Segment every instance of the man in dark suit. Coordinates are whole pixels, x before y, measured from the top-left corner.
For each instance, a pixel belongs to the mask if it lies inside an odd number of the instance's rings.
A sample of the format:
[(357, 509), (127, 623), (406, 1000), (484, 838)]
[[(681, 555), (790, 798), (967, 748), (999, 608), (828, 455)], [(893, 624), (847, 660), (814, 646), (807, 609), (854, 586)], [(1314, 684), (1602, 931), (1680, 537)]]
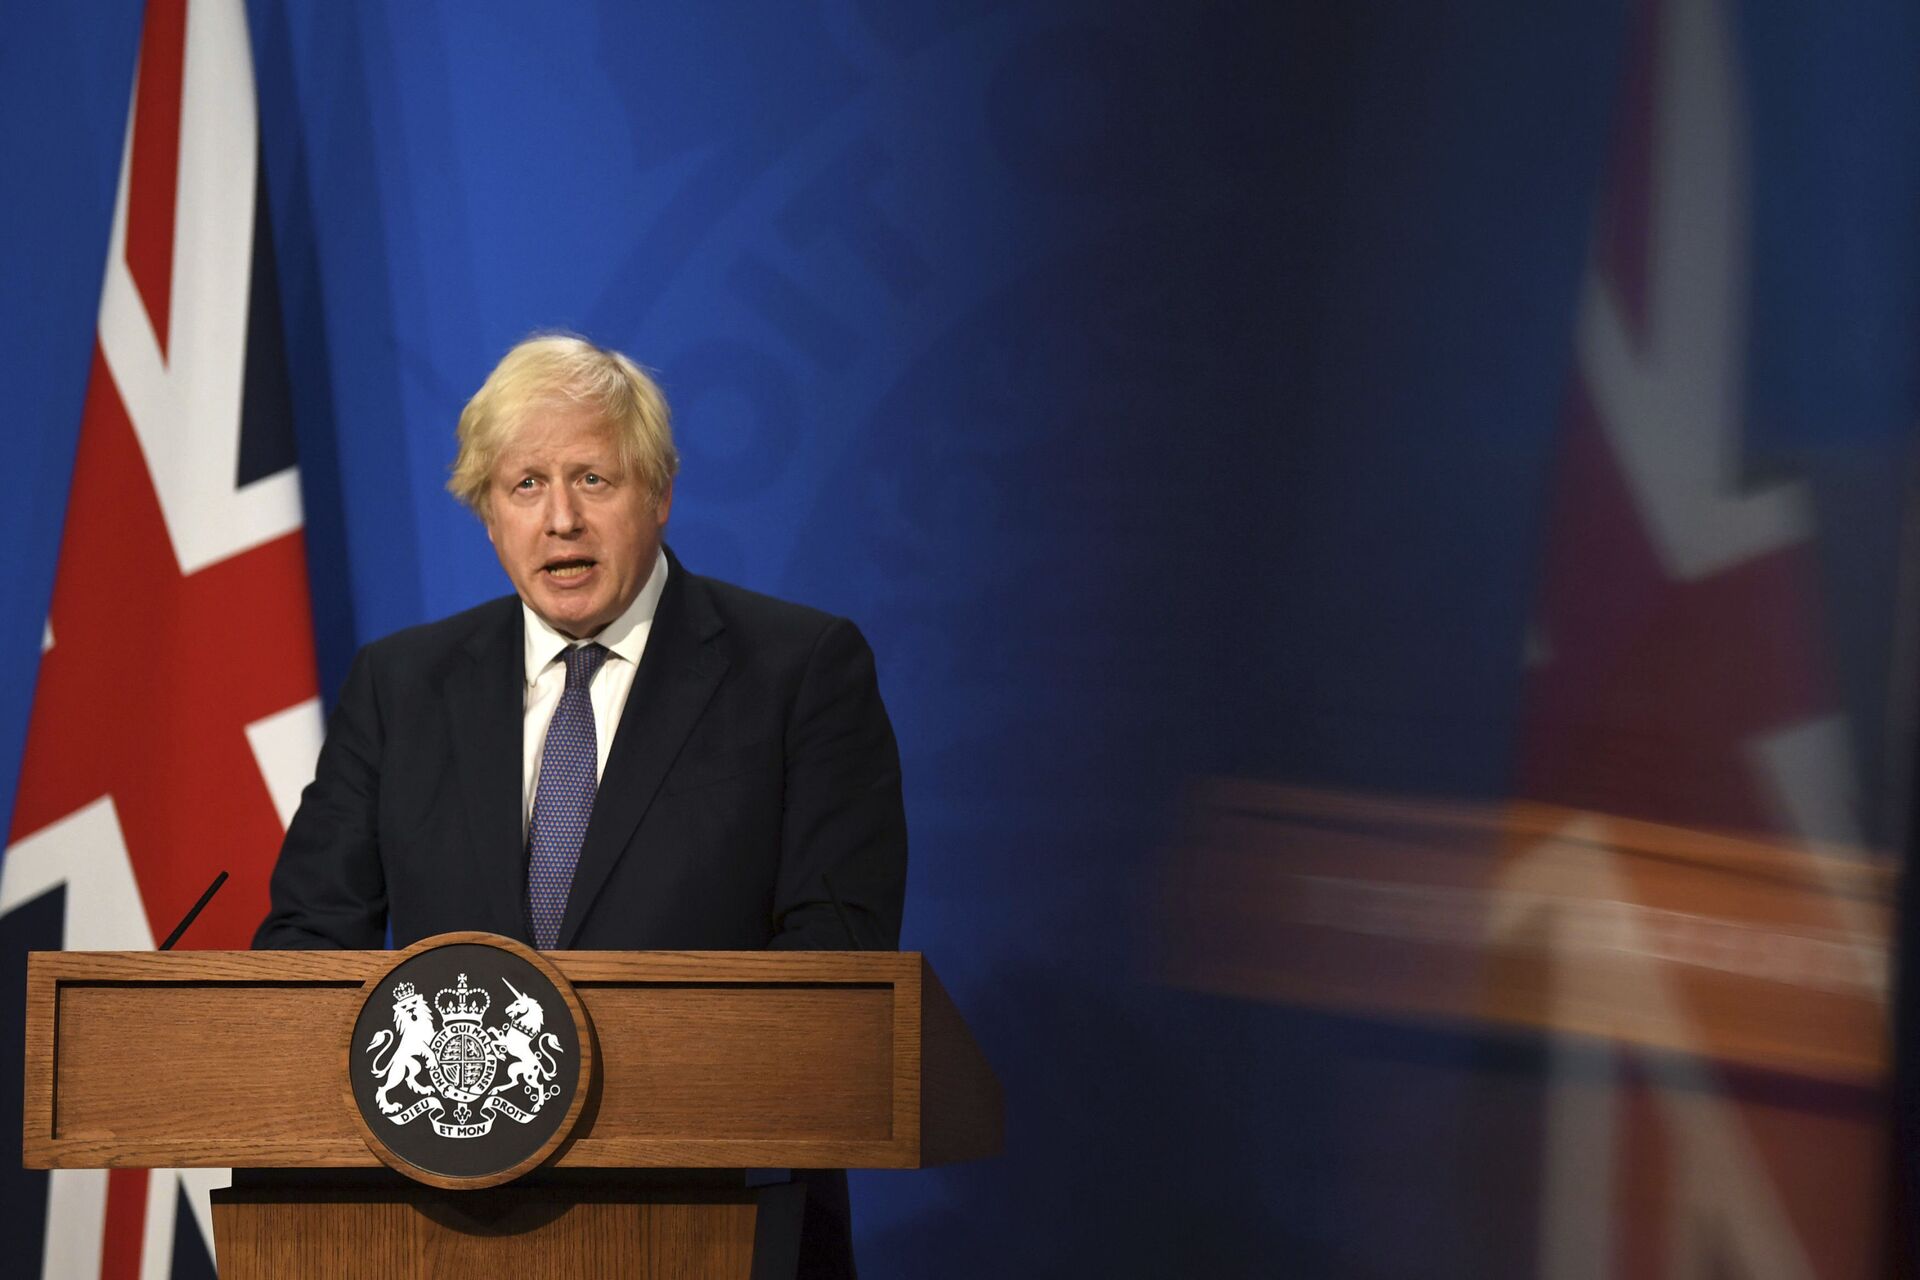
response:
[[(454, 930), (484, 929), (554, 949), (896, 948), (907, 851), (897, 752), (866, 643), (850, 622), (687, 573), (662, 543), (677, 465), (664, 399), (627, 358), (572, 337), (539, 337), (513, 349), (462, 413), (452, 490), (480, 516), (517, 595), (370, 644), (357, 656), (273, 875), (271, 912), (254, 939), (259, 948), (375, 948)], [(810, 1178), (802, 1273), (851, 1274), (843, 1178)]]

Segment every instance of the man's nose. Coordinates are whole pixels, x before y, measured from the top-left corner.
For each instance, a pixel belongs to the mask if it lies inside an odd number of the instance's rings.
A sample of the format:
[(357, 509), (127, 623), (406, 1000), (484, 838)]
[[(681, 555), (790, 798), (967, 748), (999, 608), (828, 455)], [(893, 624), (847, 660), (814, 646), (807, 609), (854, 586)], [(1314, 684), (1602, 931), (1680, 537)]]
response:
[(572, 494), (566, 486), (557, 486), (551, 490), (547, 511), (547, 532), (556, 535), (568, 535), (578, 532), (580, 528), (580, 512)]

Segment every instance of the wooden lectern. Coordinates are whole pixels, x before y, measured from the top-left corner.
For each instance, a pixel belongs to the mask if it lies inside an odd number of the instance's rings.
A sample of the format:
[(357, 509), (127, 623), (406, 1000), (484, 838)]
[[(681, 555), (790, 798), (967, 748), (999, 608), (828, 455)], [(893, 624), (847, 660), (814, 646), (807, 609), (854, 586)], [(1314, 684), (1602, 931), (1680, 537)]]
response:
[(354, 1017), (395, 956), (387, 952), (40, 953), (29, 958), (23, 1156), (28, 1167), (234, 1167), (235, 1186), (213, 1194), (217, 1261), (222, 1277), (498, 1274), (533, 1276), (792, 1276), (801, 1187), (760, 1171), (831, 1167), (904, 1169), (991, 1156), (1001, 1148), (1002, 1110), (998, 1083), (930, 967), (918, 953), (701, 953), (551, 952), (543, 957), (568, 980), (590, 1025), (596, 1071), (576, 1123), (543, 1166), (506, 1186), (456, 1191), (387, 1169), (346, 1089)]

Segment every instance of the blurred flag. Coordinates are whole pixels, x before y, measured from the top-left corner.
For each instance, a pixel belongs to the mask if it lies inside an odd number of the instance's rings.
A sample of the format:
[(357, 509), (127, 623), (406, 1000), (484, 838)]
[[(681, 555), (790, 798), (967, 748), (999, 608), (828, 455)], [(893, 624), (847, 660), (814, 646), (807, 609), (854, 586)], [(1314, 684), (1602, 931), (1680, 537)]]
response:
[[(92, 363), (45, 645), (0, 880), (0, 959), (14, 967), (27, 949), (151, 949), (223, 867), (234, 877), (182, 942), (189, 948), (244, 948), (266, 907), (266, 881), (290, 812), (312, 768), (321, 732), (300, 504), (272, 248), (258, 155), (258, 123), (248, 34), (242, 0), (149, 0), (137, 66)], [(0, 1227), (9, 1243), (9, 1273), (63, 1277), (212, 1276), (207, 1190), (225, 1171), (19, 1171), (17, 1156), (0, 1162)], [(21, 1026), (17, 985), (0, 995), (0, 1019)], [(128, 1027), (125, 1069), (141, 1072), (139, 1027)], [(0, 1076), (5, 1113), (17, 1117), (21, 1090)]]
[[(1847, 1009), (1860, 1045), (1882, 1044), (1886, 971), (1884, 893), (1860, 891), (1859, 769), (1836, 668), (1816, 543), (1819, 513), (1804, 477), (1753, 458), (1747, 397), (1753, 283), (1751, 121), (1738, 24), (1727, 0), (1646, 0), (1636, 7), (1608, 177), (1573, 343), (1577, 352), (1530, 641), (1516, 792), (1525, 799), (1698, 830), (1730, 830), (1801, 842), (1807, 856), (1767, 852), (1778, 904), (1723, 873), (1686, 893), (1674, 854), (1656, 874), (1647, 859), (1568, 853), (1597, 832), (1575, 825), (1511, 843), (1499, 882), (1513, 895), (1609, 899), (1698, 933), (1708, 912), (1769, 920), (1758, 946), (1777, 967), (1760, 981), (1772, 1034), (1784, 1042), (1829, 1047), (1837, 1036), (1820, 1010)], [(1612, 1009), (1631, 996), (1632, 1021), (1604, 1014), (1554, 1043), (1540, 1189), (1539, 1272), (1567, 1278), (1869, 1275), (1878, 1231), (1883, 1079), (1875, 1073), (1847, 1092), (1792, 1090), (1779, 1077), (1758, 1091), (1730, 1073), (1713, 1031), (1738, 1006), (1728, 980), (1699, 962), (1661, 966), (1662, 945), (1641, 928), (1617, 951), (1635, 961), (1627, 977), (1597, 963), (1558, 966), (1547, 1001)], [(1567, 957), (1577, 916), (1538, 907), (1526, 914), (1551, 954)], [(1781, 940), (1786, 921), (1799, 939), (1825, 939), (1818, 971), (1803, 972)], [(1631, 1049), (1650, 1018), (1661, 1023), (1667, 1054)], [(1597, 824), (1601, 846), (1616, 848), (1622, 823)], [(1758, 845), (1740, 849), (1742, 875), (1754, 875)]]
[(1613, 143), (1572, 342), (1574, 353), (1522, 678), (1513, 801), (1473, 806), (1221, 779), (1200, 788), (1164, 886), (1160, 972), (1191, 989), (1472, 1029), (1491, 1043), (1514, 1027), (1539, 1035), (1543, 1078), (1520, 1090), (1496, 1068), (1478, 1076), (1491, 1143), (1458, 1156), (1462, 1179), (1497, 1187), (1510, 1143), (1527, 1143), (1526, 1190), (1485, 1196), (1473, 1218), (1483, 1232), (1523, 1242), (1531, 1274), (1562, 1280), (1681, 1280), (1728, 1276), (1847, 1280), (1878, 1274), (1885, 1227), (1889, 931), (1896, 859), (1874, 849), (1862, 817), (1861, 725), (1875, 698), (1846, 699), (1834, 639), (1844, 635), (1820, 552), (1822, 508), (1792, 460), (1755, 458), (1747, 398), (1754, 270), (1749, 106), (1738, 27), (1730, 0), (1640, 0), (1633, 7)]

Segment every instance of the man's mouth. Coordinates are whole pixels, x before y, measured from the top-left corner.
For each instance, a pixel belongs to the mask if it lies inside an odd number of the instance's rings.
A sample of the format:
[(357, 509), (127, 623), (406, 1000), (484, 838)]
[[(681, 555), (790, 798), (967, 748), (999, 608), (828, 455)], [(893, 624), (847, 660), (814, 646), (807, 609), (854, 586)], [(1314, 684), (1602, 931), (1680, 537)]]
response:
[(565, 580), (579, 577), (593, 567), (595, 562), (589, 559), (568, 559), (551, 562), (543, 567), (543, 572), (555, 579)]

